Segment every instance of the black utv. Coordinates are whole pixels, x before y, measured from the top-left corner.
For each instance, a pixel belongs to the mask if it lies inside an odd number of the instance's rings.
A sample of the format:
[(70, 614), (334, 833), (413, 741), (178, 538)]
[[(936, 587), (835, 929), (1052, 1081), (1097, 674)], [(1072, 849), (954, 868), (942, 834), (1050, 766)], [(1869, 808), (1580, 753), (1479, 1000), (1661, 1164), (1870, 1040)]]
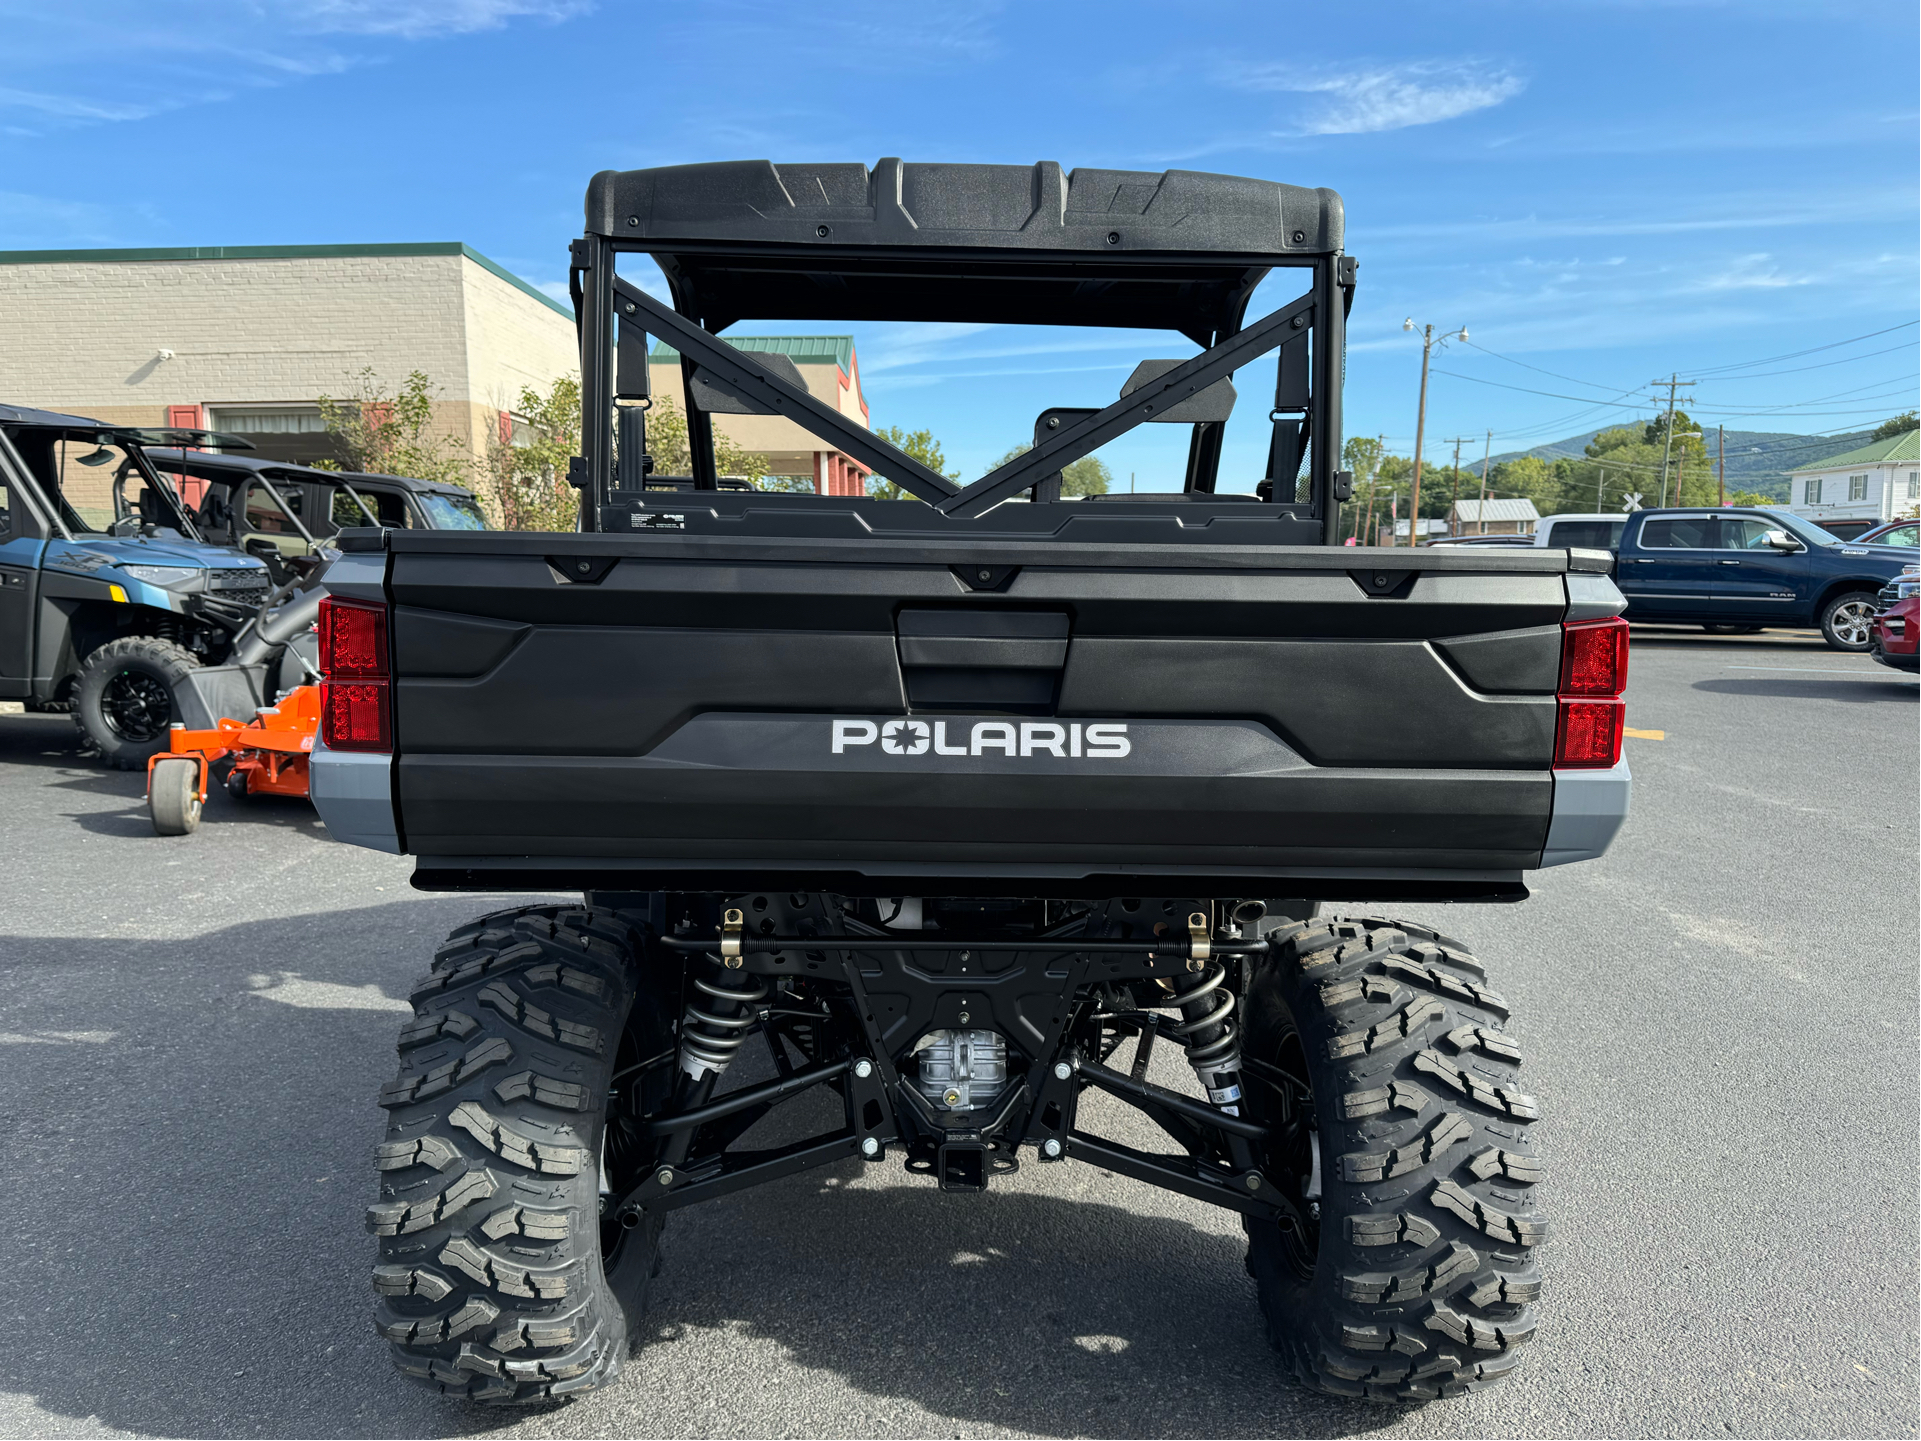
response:
[[(1357, 282), (1337, 194), (1232, 176), (883, 161), (875, 165), (712, 164), (596, 175), (572, 256), (584, 397), (578, 534), (343, 530), (322, 621), (326, 697), (311, 790), (335, 838), (413, 857), (421, 889), (579, 891), (579, 902), (500, 910), (453, 932), (414, 991), (378, 1158), (376, 1321), (403, 1372), (450, 1395), (500, 1403), (555, 1399), (609, 1384), (628, 1359), (671, 1213), (812, 1167), (901, 1164), (947, 1191), (981, 1192), (1023, 1165), (1091, 1165), (1238, 1213), (1279, 1370), (1312, 1389), (1357, 1398), (1416, 1400), (1471, 1390), (1511, 1371), (1537, 1327), (1542, 1175), (1511, 1010), (1464, 943), (1384, 907), (1524, 899), (1529, 871), (1600, 856), (1625, 817), (1630, 781), (1620, 757), (1627, 635), (1604, 551), (1338, 548), (1344, 326)], [(1030, 448), (964, 486), (935, 473), (719, 336), (742, 318), (1129, 327), (1167, 335), (1110, 401), (1040, 410)], [(704, 393), (733, 413), (784, 415), (915, 499), (739, 492), (719, 484)], [(1147, 493), (1063, 499), (1061, 470), (1144, 423), (1186, 426), (1187, 454)], [(688, 488), (649, 488), (647, 349), (656, 340), (682, 356), (693, 472)], [(1151, 1150), (1102, 1134), (1089, 1092), (1135, 1107), (1166, 1139)], [(1253, 391), (1257, 443), (1224, 447), (1236, 384)], [(774, 1133), (798, 1096), (839, 1118), (816, 1133)], [(617, 273), (629, 254), (659, 262), (671, 306)], [(1269, 275), (1296, 282), (1263, 314), (1249, 300)]]

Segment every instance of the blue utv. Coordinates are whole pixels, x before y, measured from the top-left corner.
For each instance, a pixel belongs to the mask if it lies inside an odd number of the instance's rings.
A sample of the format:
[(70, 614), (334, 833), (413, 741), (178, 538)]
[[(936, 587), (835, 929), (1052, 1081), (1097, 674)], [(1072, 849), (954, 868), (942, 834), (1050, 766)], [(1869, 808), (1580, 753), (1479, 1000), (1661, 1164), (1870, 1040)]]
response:
[(216, 680), (263, 648), (248, 641), (271, 588), (268, 568), (256, 557), (208, 542), (168, 481), (151, 464), (146, 447), (246, 444), (206, 432), (114, 426), (84, 417), (0, 404), (0, 697), (23, 700), (32, 711), (72, 710), (80, 730), (110, 767), (135, 770), (166, 746), (171, 723), (205, 726), (260, 687), (240, 685), (249, 694), (226, 698)]

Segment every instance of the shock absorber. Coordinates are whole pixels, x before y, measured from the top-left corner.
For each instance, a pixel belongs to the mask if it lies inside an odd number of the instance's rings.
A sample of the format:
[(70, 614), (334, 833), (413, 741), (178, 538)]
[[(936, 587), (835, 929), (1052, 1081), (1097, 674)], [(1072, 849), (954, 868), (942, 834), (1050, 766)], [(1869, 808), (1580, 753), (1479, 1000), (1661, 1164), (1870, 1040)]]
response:
[(1233, 993), (1222, 989), (1226, 980), (1226, 967), (1211, 958), (1207, 917), (1198, 911), (1189, 917), (1190, 955), (1186, 972), (1171, 980), (1172, 1002), (1181, 1011), (1182, 1021), (1165, 1029), (1186, 1048), (1187, 1058), (1211, 1101), (1230, 1113), (1238, 1114), (1242, 1094), (1238, 1025), (1231, 1019), (1236, 1003)]
[[(676, 1095), (676, 1110), (687, 1110), (705, 1103), (758, 1020), (754, 1008), (770, 994), (765, 984), (743, 969), (740, 942), (743, 914), (731, 908), (724, 913), (717, 978), (696, 974), (691, 979), (695, 994), (688, 999), (681, 1018), (679, 1056), (680, 1082)], [(693, 1140), (693, 1130), (680, 1130), (670, 1137), (660, 1159), (669, 1166), (680, 1164)]]

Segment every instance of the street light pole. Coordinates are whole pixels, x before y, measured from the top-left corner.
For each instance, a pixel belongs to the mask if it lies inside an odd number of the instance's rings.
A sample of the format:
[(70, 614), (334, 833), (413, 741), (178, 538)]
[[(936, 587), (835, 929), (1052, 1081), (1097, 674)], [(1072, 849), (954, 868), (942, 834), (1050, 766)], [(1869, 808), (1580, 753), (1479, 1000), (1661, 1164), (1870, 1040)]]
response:
[[(1427, 324), (1424, 329), (1422, 367), (1421, 372), (1415, 453), (1413, 460), (1412, 484), (1410, 504), (1410, 547), (1418, 546), (1418, 523), (1420, 487), (1422, 473), (1425, 411), (1432, 340), (1432, 324)], [(1404, 329), (1412, 329), (1411, 317), (1404, 325)]]

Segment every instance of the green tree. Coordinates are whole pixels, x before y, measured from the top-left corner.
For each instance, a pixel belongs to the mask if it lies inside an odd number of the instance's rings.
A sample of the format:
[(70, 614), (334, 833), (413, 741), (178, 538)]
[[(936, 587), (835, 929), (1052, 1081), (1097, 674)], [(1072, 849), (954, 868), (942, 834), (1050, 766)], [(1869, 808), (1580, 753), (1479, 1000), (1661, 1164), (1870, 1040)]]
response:
[[(959, 469), (948, 471), (942, 448), (930, 430), (924, 429), (908, 432), (897, 424), (874, 432), (877, 438), (885, 441), (949, 480), (960, 480)], [(894, 500), (917, 498), (894, 482), (880, 475), (872, 475), (866, 482), (868, 495), (874, 498)]]
[(387, 392), (373, 367), (365, 368), (352, 378), (352, 391), (346, 398), (318, 397), (324, 425), (346, 458), (346, 464), (326, 462), (319, 467), (398, 475), (453, 484), (467, 484), (471, 478), (474, 460), (461, 436), (433, 430), (433, 403), (438, 390), (423, 371), (413, 370), (394, 393)]
[(1880, 441), (1890, 439), (1904, 433), (1921, 429), (1921, 417), (1917, 417), (1917, 412), (1912, 410), (1880, 423), (1873, 433), (1870, 441)]
[(1774, 498), (1757, 492), (1747, 491), (1735, 491), (1728, 494), (1729, 505), (1743, 507), (1760, 507), (1780, 504)]
[[(1109, 466), (1097, 456), (1087, 456), (1068, 464), (1062, 471), (1061, 496), (1065, 498), (1109, 494), (1115, 479)], [(996, 460), (991, 468), (998, 468), (1033, 448), (1026, 443), (1011, 449)]]
[(493, 523), (510, 530), (573, 531), (578, 526), (579, 494), (567, 481), (569, 459), (579, 452), (580, 393), (577, 379), (567, 375), (556, 379), (545, 393), (524, 386), (514, 408), (519, 421), (510, 440), (491, 439), (476, 490)]
[[(693, 474), (686, 416), (670, 398), (656, 398), (647, 416), (647, 448), (654, 461), (653, 470), (655, 474), (686, 476)], [(714, 424), (712, 430), (717, 475), (744, 477), (758, 486), (764, 482), (769, 463), (766, 456), (747, 450), (727, 436), (719, 424)], [(811, 491), (811, 480), (804, 488)]]

